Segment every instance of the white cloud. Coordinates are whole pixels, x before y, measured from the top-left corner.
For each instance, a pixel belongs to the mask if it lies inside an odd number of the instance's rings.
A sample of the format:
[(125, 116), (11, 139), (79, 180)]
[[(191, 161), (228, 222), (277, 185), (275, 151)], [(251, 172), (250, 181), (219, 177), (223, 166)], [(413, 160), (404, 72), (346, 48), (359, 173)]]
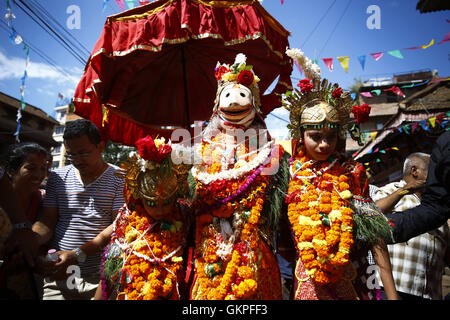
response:
[[(27, 70), (27, 74), (28, 78), (41, 79), (54, 82), (56, 84), (65, 87), (71, 87), (75, 88), (79, 81), (83, 72), (83, 70), (79, 68), (73, 67), (68, 70), (64, 69), (65, 73), (61, 72), (51, 65), (47, 64), (30, 61)], [(2, 52), (0, 52), (0, 80), (15, 79), (19, 79), (23, 76), (26, 63), (25, 58), (12, 57), (8, 57)]]

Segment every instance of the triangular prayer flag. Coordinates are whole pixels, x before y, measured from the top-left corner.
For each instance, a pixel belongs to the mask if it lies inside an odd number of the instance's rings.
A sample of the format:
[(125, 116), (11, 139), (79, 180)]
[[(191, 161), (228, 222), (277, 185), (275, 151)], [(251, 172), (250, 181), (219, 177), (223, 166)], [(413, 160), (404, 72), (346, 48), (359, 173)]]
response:
[(435, 127), (436, 117), (433, 117), (429, 119), (429, 121), (432, 127), (434, 128)]
[(410, 88), (416, 86), (413, 84), (409, 84), (411, 85), (404, 85), (399, 88)]
[(377, 163), (381, 162), (381, 161), (378, 157), (376, 160)]
[(281, 0), (281, 4), (283, 5), (284, 4), (284, 0)]
[(429, 44), (421, 46), (422, 49), (425, 49), (433, 45), (434, 43), (434, 39), (432, 39)]
[(379, 152), (383, 154), (387, 153), (386, 152), (386, 150), (380, 150)]
[(357, 57), (361, 65), (363, 71), (365, 67), (366, 55), (360, 55), (358, 56)]
[(330, 71), (331, 73), (333, 69), (333, 58), (324, 58), (321, 60), (323, 60), (325, 64), (328, 68)]
[(349, 56), (346, 56), (342, 57), (338, 57), (336, 58), (340, 61), (341, 65), (347, 74), (348, 72), (349, 60)]
[(103, 13), (105, 11), (107, 4), (109, 1), (110, 0), (103, 0), (102, 11)]
[(350, 95), (353, 100), (357, 99), (356, 98), (356, 93), (351, 93)]
[(450, 117), (450, 111), (448, 111), (447, 113), (446, 111), (446, 116)]
[(390, 148), (397, 151), (400, 150), (396, 147), (395, 147)]
[(135, 1), (133, 0), (125, 0), (126, 3), (129, 9), (131, 9), (135, 7)]
[(371, 55), (377, 62), (380, 58), (381, 60), (381, 58), (384, 54), (383, 52), (379, 52), (377, 53), (371, 53)]
[(414, 132), (417, 128), (418, 124), (416, 123), (412, 123), (411, 126), (411, 132), (414, 133)]
[(115, 0), (118, 5), (121, 9), (123, 12), (125, 9), (124, 4), (124, 0)]
[[(377, 132), (374, 132), (370, 133), (371, 139), (372, 137), (372, 141), (374, 141), (377, 135)], [(375, 150), (374, 152), (376, 152)]]
[(369, 92), (360, 92), (360, 94), (366, 97), (373, 97), (371, 93)]
[(447, 33), (443, 40), (438, 43), (439, 44), (441, 44), (446, 42), (450, 42), (450, 32), (448, 33)]
[(381, 93), (381, 90), (379, 89), (373, 89), (375, 90), (371, 90), (371, 92), (375, 93), (378, 97)]
[(149, 1), (139, 1), (140, 6), (145, 5), (149, 3)]
[(410, 134), (408, 125), (403, 125), (405, 126), (402, 126), (404, 132), (409, 135)]
[(404, 58), (400, 51), (401, 50), (395, 49), (397, 50), (393, 50), (386, 52), (389, 54), (397, 58), (402, 59)]

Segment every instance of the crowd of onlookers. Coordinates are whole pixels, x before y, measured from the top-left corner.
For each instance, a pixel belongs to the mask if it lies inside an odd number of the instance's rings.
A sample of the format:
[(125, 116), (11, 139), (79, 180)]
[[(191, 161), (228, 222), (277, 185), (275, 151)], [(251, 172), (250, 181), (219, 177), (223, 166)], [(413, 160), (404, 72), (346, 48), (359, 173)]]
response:
[[(78, 120), (67, 124), (64, 134), (64, 144), (69, 165), (50, 171), (51, 157), (47, 150), (35, 143), (21, 143), (11, 147), (0, 170), (0, 244), (2, 264), (0, 268), (0, 299), (91, 299), (97, 289), (100, 278), (99, 268), (103, 246), (97, 243), (107, 244), (108, 238), (101, 239), (104, 231), (113, 223), (116, 212), (124, 203), (122, 190), (125, 182), (115, 174), (118, 168), (104, 161), (101, 155), (105, 146), (96, 127), (87, 120)], [(394, 238), (396, 243), (389, 246), (393, 275), (397, 291), (402, 299), (442, 299), (442, 278), (444, 267), (450, 265), (450, 237), (448, 221), (450, 204), (449, 184), (450, 180), (450, 132), (446, 132), (438, 141), (432, 155), (416, 153), (410, 155), (405, 159), (402, 180), (378, 187), (372, 186), (371, 195), (374, 201), (394, 223)], [(59, 259), (51, 262), (46, 256), (49, 249), (56, 249)], [(79, 266), (74, 282), (67, 281), (72, 274), (67, 268), (73, 265)], [(91, 240), (98, 237), (102, 240), (93, 245)]]

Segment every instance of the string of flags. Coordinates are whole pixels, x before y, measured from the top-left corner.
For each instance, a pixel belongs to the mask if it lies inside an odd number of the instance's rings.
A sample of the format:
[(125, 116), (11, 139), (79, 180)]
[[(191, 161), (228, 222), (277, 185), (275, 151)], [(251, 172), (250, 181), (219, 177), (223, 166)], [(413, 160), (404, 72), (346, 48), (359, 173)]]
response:
[(4, 17), (11, 32), (9, 37), (12, 44), (17, 45), (23, 43), (23, 49), (26, 53), (25, 66), (24, 74), (21, 78), (20, 95), (21, 93), (21, 106), (22, 107), (18, 108), (16, 119), (17, 123), (17, 128), (14, 134), (16, 138), (16, 142), (19, 143), (20, 141), (20, 133), (21, 125), (22, 111), (25, 107), (25, 101), (24, 97), (25, 89), (25, 84), (27, 76), (27, 71), (29, 64), (29, 47), (23, 42), (23, 38), (17, 33), (12, 24), (12, 20), (16, 18), (11, 8), (9, 0), (6, 0), (6, 7), (7, 12)]
[[(127, 9), (132, 9), (136, 7), (148, 4), (151, 1), (146, 1), (128, 0), (114, 0), (121, 9), (123, 11)], [(104, 11), (106, 7), (109, 0), (103, 0), (103, 11)], [(125, 3), (126, 5), (127, 8), (125, 8)]]
[[(438, 125), (442, 128), (445, 128), (448, 132), (450, 129), (450, 120), (444, 120), (445, 117), (450, 118), (450, 110), (445, 113), (441, 113), (437, 115), (423, 120), (402, 125), (395, 127), (387, 128), (380, 130), (381, 131), (388, 131), (388, 133), (392, 133), (396, 131), (409, 135), (421, 128), (427, 131), (430, 131)], [(381, 153), (383, 154), (390, 150), (394, 150), (398, 151), (398, 148), (394, 147), (389, 147), (391, 148), (381, 149), (377, 148), (368, 150), (364, 155), (368, 154)], [(379, 132), (379, 131), (365, 131), (361, 133), (363, 133), (366, 140), (370, 137), (371, 140), (374, 141)], [(357, 152), (352, 155), (355, 157), (359, 155)]]

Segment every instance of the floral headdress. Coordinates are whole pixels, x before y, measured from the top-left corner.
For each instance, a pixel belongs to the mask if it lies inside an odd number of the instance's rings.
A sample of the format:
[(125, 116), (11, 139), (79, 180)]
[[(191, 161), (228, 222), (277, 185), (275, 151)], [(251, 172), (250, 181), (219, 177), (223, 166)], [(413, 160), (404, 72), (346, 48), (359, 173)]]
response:
[(186, 194), (188, 190), (187, 177), (190, 166), (183, 164), (176, 165), (172, 163), (171, 156), (172, 149), (171, 142), (166, 143), (164, 138), (160, 138), (154, 139), (147, 135), (145, 138), (139, 139), (136, 143), (138, 154), (134, 154), (121, 164), (122, 172), (125, 176), (126, 182), (125, 195), (127, 200), (136, 199), (140, 198), (150, 206), (154, 206), (158, 200), (162, 200), (167, 204), (171, 203), (177, 195), (181, 196)]
[(260, 80), (253, 70), (253, 66), (246, 64), (246, 56), (240, 52), (236, 57), (234, 63), (230, 66), (227, 64), (221, 64), (218, 62), (215, 69), (215, 76), (218, 83), (218, 88), (215, 101), (214, 109), (213, 112), (217, 110), (219, 102), (219, 98), (222, 91), (226, 86), (232, 83), (238, 83), (250, 89), (253, 96), (253, 104), (259, 114), (261, 113), (260, 108), (261, 105), (259, 88), (257, 84)]
[[(335, 128), (339, 128), (339, 138), (345, 141), (347, 129), (353, 138), (361, 145), (363, 144), (359, 129), (359, 124), (368, 119), (368, 115), (370, 111), (370, 107), (366, 105), (360, 106), (354, 106), (354, 102), (349, 93), (344, 91), (336, 84), (330, 84), (326, 78), (321, 81), (321, 74), (320, 67), (305, 56), (301, 50), (297, 49), (287, 49), (286, 54), (297, 61), (304, 71), (308, 78), (299, 81), (298, 86), (301, 90), (295, 89), (294, 91), (286, 93), (284, 107), (290, 111), (290, 125), (288, 125), (292, 137), (300, 140), (301, 136), (301, 129), (312, 128), (319, 129), (324, 127)], [(355, 116), (355, 123), (349, 123), (351, 111)]]

